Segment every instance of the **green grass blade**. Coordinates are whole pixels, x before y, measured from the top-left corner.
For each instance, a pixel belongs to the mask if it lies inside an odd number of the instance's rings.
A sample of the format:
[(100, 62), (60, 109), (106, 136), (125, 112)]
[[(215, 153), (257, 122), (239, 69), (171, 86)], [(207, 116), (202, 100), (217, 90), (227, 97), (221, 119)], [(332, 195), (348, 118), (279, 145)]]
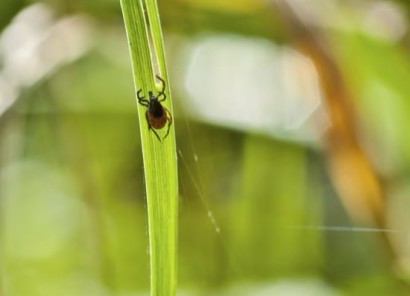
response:
[[(148, 211), (151, 270), (151, 295), (175, 295), (176, 285), (177, 218), (178, 196), (176, 146), (175, 140), (174, 125), (171, 126), (169, 136), (161, 143), (148, 128), (145, 117), (146, 107), (137, 104), (139, 117), (144, 165)], [(163, 42), (156, 1), (121, 0), (121, 4), (129, 45), (135, 86), (137, 90), (141, 88), (146, 97), (148, 90), (157, 90), (159, 86), (155, 85), (155, 75), (158, 74), (167, 82), (169, 81), (167, 75)], [(167, 99), (163, 104), (172, 114), (171, 95), (168, 82), (166, 88)], [(159, 71), (155, 73), (152, 57), (157, 59)], [(148, 28), (144, 13), (144, 7), (147, 11), (147, 15), (151, 26)], [(166, 128), (158, 131), (161, 137), (165, 136)], [(153, 42), (153, 49), (150, 50), (150, 35)]]

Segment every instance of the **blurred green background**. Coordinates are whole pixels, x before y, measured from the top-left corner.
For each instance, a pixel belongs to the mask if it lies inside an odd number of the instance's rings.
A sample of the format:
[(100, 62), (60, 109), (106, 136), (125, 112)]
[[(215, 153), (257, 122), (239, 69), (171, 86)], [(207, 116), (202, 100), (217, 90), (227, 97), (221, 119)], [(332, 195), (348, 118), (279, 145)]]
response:
[[(178, 295), (324, 295), (409, 295), (410, 253), (410, 41), (408, 1), (337, 0), (281, 1), (229, 0), (159, 0), (175, 111), (174, 118), (178, 149), (180, 200), (179, 222)], [(124, 296), (149, 295), (149, 262), (144, 177), (135, 99), (129, 56), (119, 1), (62, 1), (1, 0), (0, 5), (0, 296)]]

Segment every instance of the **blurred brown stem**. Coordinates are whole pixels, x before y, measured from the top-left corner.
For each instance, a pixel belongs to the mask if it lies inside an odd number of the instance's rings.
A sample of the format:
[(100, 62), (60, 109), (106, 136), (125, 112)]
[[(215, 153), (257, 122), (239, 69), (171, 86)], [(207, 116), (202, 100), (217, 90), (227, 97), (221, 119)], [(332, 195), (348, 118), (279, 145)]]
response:
[[(323, 35), (317, 28), (313, 29), (309, 28), (286, 3), (286, 1), (273, 1), (293, 46), (309, 57), (315, 66), (318, 73), (328, 114), (331, 121), (331, 125), (324, 138), (328, 168), (333, 184), (343, 204), (349, 213), (356, 222), (378, 228), (382, 230), (386, 229), (386, 220), (385, 191), (382, 185), (380, 177), (359, 142), (358, 131), (358, 119), (351, 102), (355, 101), (344, 80), (343, 75)], [(396, 253), (392, 245), (388, 232), (382, 231), (380, 233), (392, 258), (397, 258)]]

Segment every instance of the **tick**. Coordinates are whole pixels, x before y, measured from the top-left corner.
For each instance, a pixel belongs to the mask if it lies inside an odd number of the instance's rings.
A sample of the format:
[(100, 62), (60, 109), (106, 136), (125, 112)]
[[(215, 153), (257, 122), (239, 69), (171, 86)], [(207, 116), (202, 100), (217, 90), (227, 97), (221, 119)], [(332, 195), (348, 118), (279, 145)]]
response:
[(140, 95), (142, 89), (138, 90), (137, 94), (138, 102), (143, 106), (147, 107), (145, 114), (148, 126), (148, 130), (152, 130), (155, 135), (161, 143), (161, 139), (156, 130), (164, 128), (167, 124), (167, 131), (163, 139), (163, 140), (168, 136), (172, 122), (172, 117), (168, 109), (164, 107), (161, 103), (166, 100), (165, 87), (165, 82), (160, 76), (156, 75), (156, 78), (161, 81), (162, 87), (156, 96), (152, 90), (148, 91), (149, 99), (145, 99), (145, 97)]

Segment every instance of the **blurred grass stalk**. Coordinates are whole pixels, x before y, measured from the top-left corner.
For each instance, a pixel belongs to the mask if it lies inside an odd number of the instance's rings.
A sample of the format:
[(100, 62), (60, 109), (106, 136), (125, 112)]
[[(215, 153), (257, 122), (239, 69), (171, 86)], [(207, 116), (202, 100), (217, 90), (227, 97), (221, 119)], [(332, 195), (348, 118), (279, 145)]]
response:
[[(176, 269), (177, 233), (178, 193), (175, 133), (172, 124), (169, 135), (166, 139), (160, 142), (148, 128), (145, 117), (146, 108), (137, 103), (140, 126), (143, 157), (148, 213), (151, 275), (151, 295), (175, 295), (177, 274)], [(134, 82), (136, 90), (142, 88), (145, 95), (148, 90), (158, 90), (154, 78), (157, 73), (167, 82), (169, 81), (166, 69), (164, 49), (161, 29), (156, 0), (121, 0), (121, 5), (129, 46), (133, 72)], [(166, 87), (167, 99), (164, 104), (172, 115), (171, 96), (168, 82)], [(153, 68), (157, 63), (158, 69)]]

